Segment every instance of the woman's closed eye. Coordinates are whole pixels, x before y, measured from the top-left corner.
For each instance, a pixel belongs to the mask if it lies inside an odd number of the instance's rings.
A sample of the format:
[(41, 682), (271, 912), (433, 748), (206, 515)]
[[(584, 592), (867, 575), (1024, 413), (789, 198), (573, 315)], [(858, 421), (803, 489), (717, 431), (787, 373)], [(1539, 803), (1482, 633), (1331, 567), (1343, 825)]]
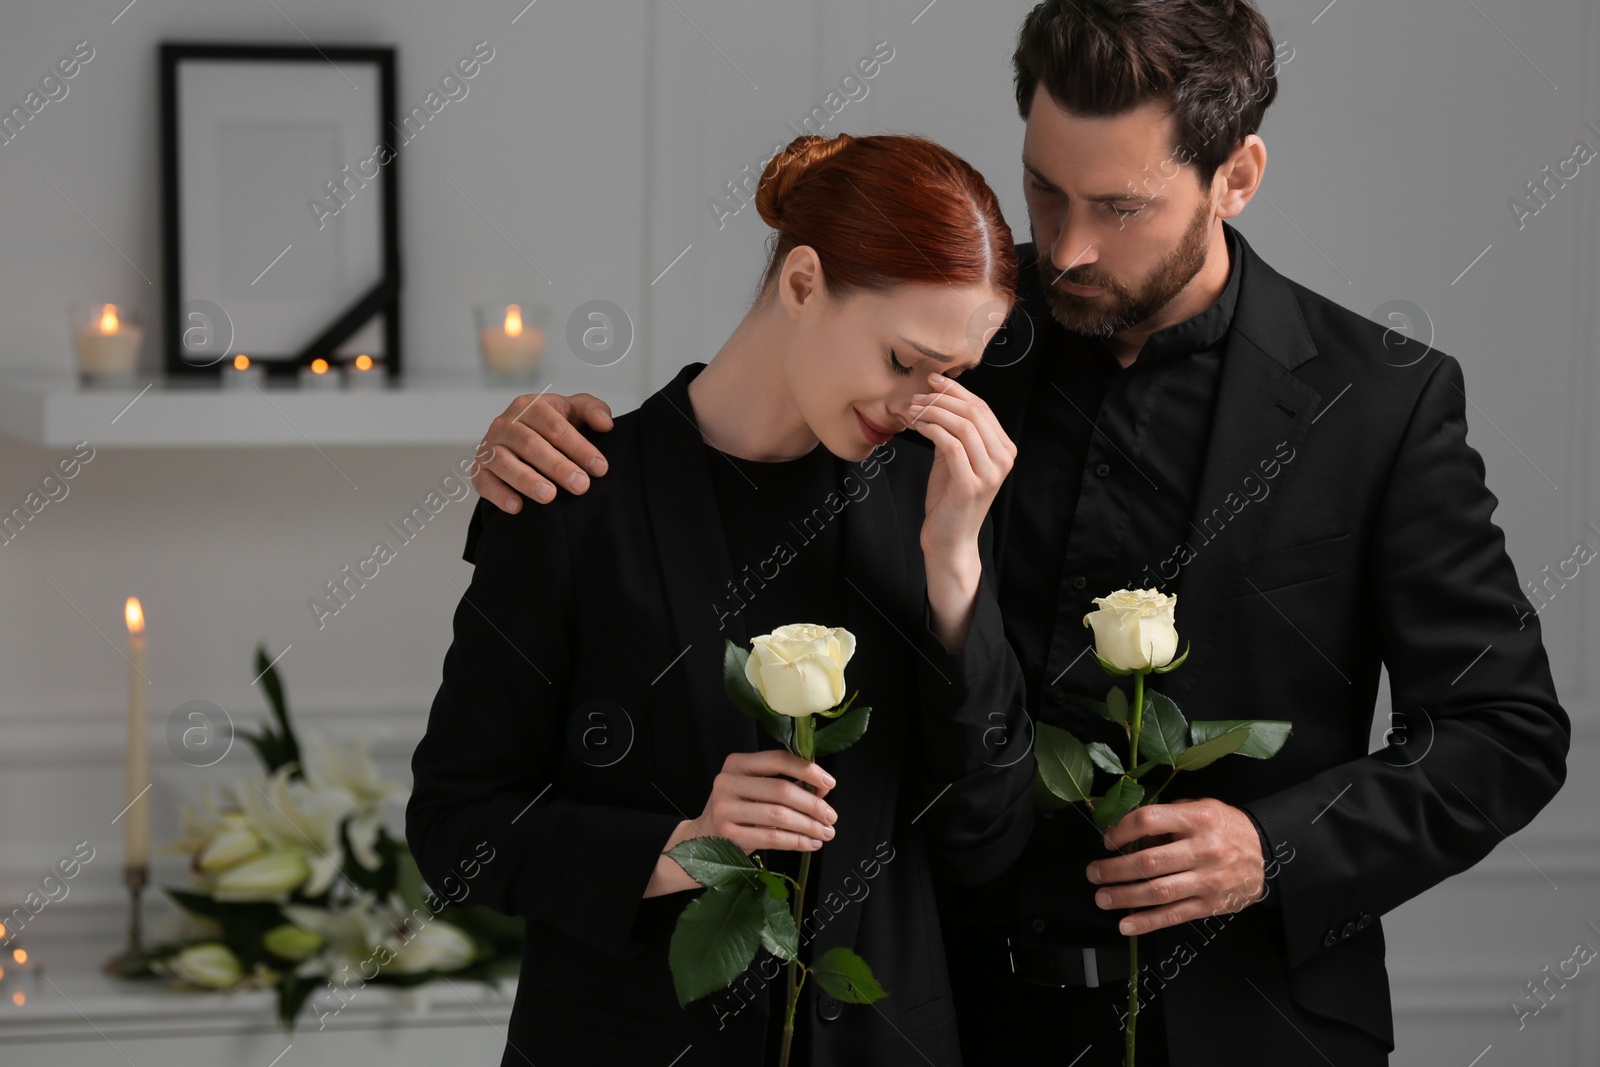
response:
[(893, 349), (891, 348), (889, 357), (891, 365), (896, 373), (901, 375), (908, 376), (912, 373), (912, 369), (908, 366), (901, 364), (898, 359)]

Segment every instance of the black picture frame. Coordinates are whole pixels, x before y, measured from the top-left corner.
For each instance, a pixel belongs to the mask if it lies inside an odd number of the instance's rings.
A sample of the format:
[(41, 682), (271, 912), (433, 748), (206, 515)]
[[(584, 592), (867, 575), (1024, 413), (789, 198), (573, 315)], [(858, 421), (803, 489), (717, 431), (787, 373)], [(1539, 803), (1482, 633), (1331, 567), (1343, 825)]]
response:
[[(399, 378), (402, 366), (399, 306), (401, 267), (399, 232), (399, 153), (389, 142), (388, 132), (396, 128), (396, 50), (391, 46), (281, 44), (171, 41), (159, 44), (164, 264), (164, 370), (173, 377), (219, 376), (233, 354), (243, 351), (272, 378), (289, 377), (318, 358), (338, 363), (337, 350), (381, 314), (381, 333), (375, 326), (367, 332), (381, 338), (382, 352), (374, 352), (391, 383)], [(370, 134), (361, 133), (363, 164), (380, 158), (379, 145), (387, 148), (387, 159), (379, 163), (377, 175), (363, 181), (364, 169), (334, 168), (325, 187), (308, 189), (307, 204), (320, 195), (344, 208), (351, 205), (333, 198), (335, 181), (347, 193), (375, 183), (382, 204), (363, 208), (363, 226), (376, 228), (376, 276), (369, 286), (360, 281), (358, 295), (347, 295), (329, 318), (314, 317), (301, 342), (273, 345), (284, 350), (250, 350), (227, 309), (227, 301), (202, 293), (185, 291), (185, 266), (193, 252), (185, 247), (184, 216), (185, 198), (196, 190), (184, 190), (184, 101), (180, 96), (180, 68), (186, 63), (217, 63), (276, 64), (297, 84), (284, 83), (285, 97), (304, 96), (308, 78), (342, 78), (360, 92), (346, 71), (360, 71), (360, 77), (376, 87)], [(334, 123), (327, 114), (298, 116), (303, 123)], [(286, 115), (281, 136), (293, 138), (295, 114)], [(277, 71), (258, 65), (253, 72), (272, 79)], [(329, 139), (344, 141), (345, 126), (336, 126)], [(258, 311), (253, 316), (259, 323), (272, 319), (270, 314)], [(361, 110), (346, 97), (339, 105)], [(305, 214), (323, 222), (314, 208)], [(374, 255), (363, 243), (362, 256)]]

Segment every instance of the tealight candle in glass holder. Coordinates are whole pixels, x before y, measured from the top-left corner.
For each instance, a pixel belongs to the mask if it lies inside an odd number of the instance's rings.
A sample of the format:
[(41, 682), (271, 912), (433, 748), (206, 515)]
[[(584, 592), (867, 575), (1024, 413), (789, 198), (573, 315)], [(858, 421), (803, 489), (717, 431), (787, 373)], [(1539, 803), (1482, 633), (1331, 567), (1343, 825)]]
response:
[(350, 391), (361, 391), (381, 389), (384, 384), (385, 373), (383, 365), (365, 353), (344, 364), (345, 384)]
[(546, 309), (541, 305), (531, 307), (531, 313), (525, 315), (522, 304), (479, 305), (474, 309), (480, 347), (488, 372), (498, 376), (516, 378), (530, 377), (537, 370), (542, 357), (546, 335), (542, 325)]
[(298, 372), (298, 381), (301, 388), (311, 390), (334, 390), (340, 387), (341, 372), (338, 368), (330, 366), (327, 360), (319, 357), (313, 360), (310, 365), (301, 368)]
[(262, 366), (253, 363), (247, 355), (241, 353), (235, 355), (230, 362), (223, 367), (221, 374), (224, 389), (247, 389), (254, 385), (259, 387), (264, 377)]
[(136, 309), (121, 308), (111, 303), (75, 303), (68, 308), (78, 366), (84, 380), (94, 382), (132, 382), (137, 370), (137, 360), (143, 337), (142, 319)]

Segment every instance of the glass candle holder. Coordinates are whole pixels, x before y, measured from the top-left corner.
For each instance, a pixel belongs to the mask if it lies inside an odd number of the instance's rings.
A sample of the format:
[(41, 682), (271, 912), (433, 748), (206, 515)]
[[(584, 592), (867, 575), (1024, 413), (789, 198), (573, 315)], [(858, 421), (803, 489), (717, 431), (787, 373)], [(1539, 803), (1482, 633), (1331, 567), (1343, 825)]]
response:
[(480, 348), (488, 373), (499, 377), (514, 378), (530, 378), (537, 370), (542, 358), (546, 336), (543, 326), (546, 310), (544, 305), (494, 304), (475, 306), (475, 320)]
[(361, 354), (344, 364), (345, 386), (351, 391), (360, 391), (377, 390), (383, 388), (385, 380), (385, 369), (383, 364), (369, 355)]
[(225, 389), (247, 389), (263, 384), (264, 372), (261, 366), (252, 362), (247, 355), (241, 353), (234, 356), (228, 363), (224, 364), (221, 374), (222, 384)]
[(302, 389), (317, 391), (340, 389), (342, 371), (337, 367), (330, 365), (328, 361), (319, 357), (313, 360), (311, 364), (300, 368), (298, 372), (298, 383)]
[(109, 303), (75, 303), (69, 306), (69, 317), (78, 367), (83, 380), (95, 382), (131, 382), (136, 375), (138, 355), (143, 342), (143, 324), (139, 311)]

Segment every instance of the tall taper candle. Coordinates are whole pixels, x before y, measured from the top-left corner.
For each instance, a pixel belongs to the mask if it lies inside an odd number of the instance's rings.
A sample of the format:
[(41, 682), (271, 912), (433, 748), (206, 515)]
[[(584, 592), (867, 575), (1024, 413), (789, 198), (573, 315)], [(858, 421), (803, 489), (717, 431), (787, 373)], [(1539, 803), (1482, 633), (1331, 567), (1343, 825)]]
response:
[(145, 656), (144, 618), (139, 600), (130, 596), (126, 602), (125, 613), (129, 637), (129, 663), (127, 774), (125, 803), (131, 806), (124, 813), (125, 866), (142, 868), (148, 864), (150, 836), (149, 797), (139, 798), (149, 784), (147, 729), (147, 681), (144, 673)]

